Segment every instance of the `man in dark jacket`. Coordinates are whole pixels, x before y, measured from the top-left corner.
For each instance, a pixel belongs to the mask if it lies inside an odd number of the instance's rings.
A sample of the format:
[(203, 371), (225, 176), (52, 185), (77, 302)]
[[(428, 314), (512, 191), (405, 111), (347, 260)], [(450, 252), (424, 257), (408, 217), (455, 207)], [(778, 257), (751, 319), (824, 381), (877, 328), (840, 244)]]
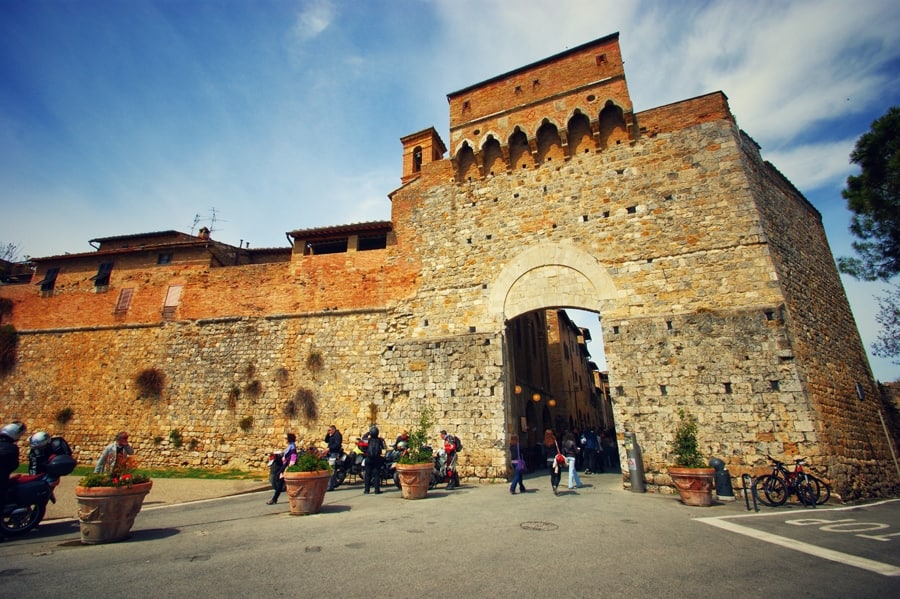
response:
[(19, 449), (17, 442), (22, 434), (26, 431), (26, 425), (19, 421), (15, 421), (4, 426), (0, 430), (0, 503), (5, 503), (8, 484), (9, 475), (17, 469), (19, 464)]
[(336, 486), (336, 476), (340, 465), (339, 462), (343, 453), (342, 442), (342, 433), (337, 429), (335, 425), (329, 425), (324, 441), (327, 445), (328, 456), (329, 462), (332, 467), (332, 475), (327, 490), (332, 492)]
[(368, 494), (372, 485), (374, 489), (375, 494), (381, 494), (381, 474), (380, 474), (383, 450), (385, 449), (385, 441), (379, 437), (379, 431), (376, 426), (372, 426), (369, 431), (368, 436), (368, 446), (366, 452), (365, 475), (365, 483), (364, 494)]

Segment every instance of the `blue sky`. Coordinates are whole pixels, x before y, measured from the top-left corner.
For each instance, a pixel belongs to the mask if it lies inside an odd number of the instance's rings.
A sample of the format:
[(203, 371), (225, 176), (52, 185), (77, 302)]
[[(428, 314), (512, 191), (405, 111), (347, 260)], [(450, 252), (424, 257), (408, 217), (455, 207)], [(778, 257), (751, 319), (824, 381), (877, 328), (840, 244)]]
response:
[[(400, 185), (401, 137), (433, 125), (448, 141), (447, 94), (582, 43), (619, 31), (629, 88), (636, 112), (721, 89), (728, 97), (739, 125), (761, 145), (764, 158), (774, 163), (821, 212), (834, 256), (850, 255), (849, 214), (840, 193), (848, 174), (855, 172), (847, 159), (857, 138), (890, 106), (900, 104), (900, 5), (894, 0), (789, 2), (781, 1), (433, 0), (263, 0), (0, 0), (0, 244), (15, 243), (21, 255), (42, 256), (91, 250), (88, 239), (167, 229), (186, 231), (212, 225), (214, 238), (236, 245), (243, 240), (253, 247), (287, 246), (286, 230), (391, 218), (387, 194)], [(843, 278), (866, 348), (877, 336), (875, 296), (886, 287)], [(900, 365), (870, 357), (875, 376), (884, 381), (900, 379)], [(591, 348), (598, 361), (602, 353), (596, 340)]]

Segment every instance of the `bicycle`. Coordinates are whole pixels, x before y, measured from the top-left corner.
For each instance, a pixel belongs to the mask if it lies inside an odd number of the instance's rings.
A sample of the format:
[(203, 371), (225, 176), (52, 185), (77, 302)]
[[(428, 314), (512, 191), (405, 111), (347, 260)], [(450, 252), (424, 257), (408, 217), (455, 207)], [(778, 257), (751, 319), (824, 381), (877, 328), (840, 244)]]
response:
[(831, 489), (827, 483), (804, 470), (804, 465), (808, 465), (805, 458), (794, 458), (794, 470), (789, 470), (782, 461), (777, 460), (768, 454), (767, 458), (773, 463), (772, 473), (757, 477), (753, 484), (753, 490), (759, 500), (768, 506), (775, 507), (783, 505), (791, 495), (796, 495), (798, 499), (803, 505), (810, 506), (820, 505), (826, 503), (830, 497)]

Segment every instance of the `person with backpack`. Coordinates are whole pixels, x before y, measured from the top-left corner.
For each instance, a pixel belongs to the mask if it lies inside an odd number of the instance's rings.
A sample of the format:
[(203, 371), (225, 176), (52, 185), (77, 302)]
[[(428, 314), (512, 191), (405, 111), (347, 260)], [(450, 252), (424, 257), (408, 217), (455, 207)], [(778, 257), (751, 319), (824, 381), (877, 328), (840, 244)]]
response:
[[(297, 458), (296, 435), (292, 433), (287, 433), (286, 438), (287, 442), (287, 446), (280, 456), (281, 462), (277, 474), (274, 479), (278, 484), (273, 484), (274, 494), (272, 498), (266, 502), (269, 505), (276, 504), (281, 492), (285, 489), (284, 478), (284, 471), (290, 466), (296, 463)], [(270, 482), (273, 478), (272, 465), (274, 463), (270, 460)]]
[(370, 487), (374, 486), (374, 494), (381, 494), (381, 477), (380, 473), (382, 462), (382, 454), (385, 449), (385, 442), (379, 435), (379, 429), (373, 424), (368, 431), (368, 445), (366, 451), (364, 494), (370, 493)]
[(0, 503), (5, 502), (8, 485), (9, 475), (18, 468), (19, 462), (19, 448), (17, 443), (21, 435), (26, 432), (27, 426), (22, 421), (15, 421), (3, 426), (0, 430)]
[(462, 449), (462, 444), (458, 437), (448, 434), (446, 430), (441, 430), (440, 435), (443, 441), (446, 455), (446, 460), (447, 474), (450, 480), (447, 485), (447, 490), (451, 490), (459, 486), (459, 479), (457, 470), (458, 458), (458, 454)]

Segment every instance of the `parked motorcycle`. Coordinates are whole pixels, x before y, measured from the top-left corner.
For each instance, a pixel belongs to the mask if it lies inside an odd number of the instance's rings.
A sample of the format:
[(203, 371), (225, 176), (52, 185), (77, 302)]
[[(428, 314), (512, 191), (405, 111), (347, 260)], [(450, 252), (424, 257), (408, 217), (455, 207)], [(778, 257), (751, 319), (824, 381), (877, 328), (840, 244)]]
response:
[(75, 468), (76, 462), (70, 455), (55, 455), (49, 459), (43, 473), (32, 475), (14, 475), (10, 477), (7, 494), (0, 509), (0, 528), (3, 534), (10, 536), (23, 535), (37, 526), (44, 516), (48, 501), (56, 502), (54, 492), (59, 483), (59, 477), (70, 474)]
[(356, 447), (349, 453), (342, 453), (336, 460), (334, 466), (335, 471), (333, 476), (334, 488), (340, 486), (345, 480), (348, 475), (363, 478), (365, 473), (365, 456), (368, 445), (367, 439), (358, 438), (356, 442)]

